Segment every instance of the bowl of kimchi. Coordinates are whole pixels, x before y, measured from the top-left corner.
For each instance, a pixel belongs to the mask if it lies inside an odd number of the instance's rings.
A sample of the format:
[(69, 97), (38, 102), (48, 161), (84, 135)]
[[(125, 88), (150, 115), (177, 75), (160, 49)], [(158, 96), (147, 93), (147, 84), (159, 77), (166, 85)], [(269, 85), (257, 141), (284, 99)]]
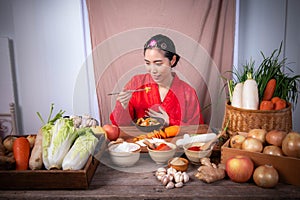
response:
[(134, 125), (140, 130), (144, 132), (151, 132), (155, 130), (160, 130), (164, 125), (164, 119), (156, 117), (146, 117), (142, 118), (139, 118), (134, 120)]

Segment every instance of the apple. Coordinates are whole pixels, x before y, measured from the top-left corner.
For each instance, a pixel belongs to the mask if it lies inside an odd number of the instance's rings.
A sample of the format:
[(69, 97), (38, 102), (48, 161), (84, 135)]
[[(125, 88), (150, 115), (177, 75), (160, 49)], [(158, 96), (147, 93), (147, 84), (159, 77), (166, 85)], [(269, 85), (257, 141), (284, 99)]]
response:
[(225, 162), (226, 172), (228, 176), (232, 181), (240, 183), (247, 182), (252, 176), (254, 168), (254, 164), (252, 160), (247, 156), (239, 155), (231, 157)]
[(246, 138), (245, 136), (237, 134), (237, 135), (232, 136), (230, 140), (230, 147), (240, 149), (242, 148), (242, 144)]
[(114, 141), (118, 138), (120, 134), (120, 130), (118, 126), (111, 124), (105, 124), (103, 127), (103, 128), (106, 133), (107, 138), (111, 141)]

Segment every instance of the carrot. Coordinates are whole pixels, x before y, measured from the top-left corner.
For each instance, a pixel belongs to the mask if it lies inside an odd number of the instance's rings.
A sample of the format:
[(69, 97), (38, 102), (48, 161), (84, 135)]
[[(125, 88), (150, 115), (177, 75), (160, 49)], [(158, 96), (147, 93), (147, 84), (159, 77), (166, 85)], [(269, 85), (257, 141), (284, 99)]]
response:
[(274, 104), (279, 100), (282, 98), (275, 96), (277, 97), (273, 97), (271, 100), (273, 103)]
[(28, 140), (24, 137), (20, 137), (16, 139), (13, 144), (13, 151), (14, 157), (16, 161), (16, 170), (26, 170), (28, 169), (30, 152), (30, 144)]
[(159, 133), (163, 139), (166, 139), (167, 138), (167, 134), (162, 130), (159, 130)]
[(271, 100), (271, 99), (273, 96), (275, 91), (276, 85), (276, 79), (273, 78), (268, 81), (263, 94), (263, 99), (261, 100)]
[(273, 110), (274, 109), (274, 105), (272, 101), (263, 100), (260, 104), (260, 110)]
[(180, 129), (180, 127), (176, 125), (172, 125), (174, 126), (169, 126), (164, 129), (164, 131), (168, 138), (169, 137), (174, 137), (179, 133)]
[(280, 110), (286, 108), (286, 101), (283, 99), (281, 99), (275, 102), (275, 108), (273, 109), (277, 110)]

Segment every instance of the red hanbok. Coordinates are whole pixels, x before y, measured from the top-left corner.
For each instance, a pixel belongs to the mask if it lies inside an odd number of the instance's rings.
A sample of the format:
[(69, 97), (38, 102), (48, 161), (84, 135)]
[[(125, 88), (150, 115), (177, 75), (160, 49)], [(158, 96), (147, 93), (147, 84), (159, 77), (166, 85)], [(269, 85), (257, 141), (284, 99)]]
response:
[(134, 92), (129, 102), (128, 106), (125, 110), (118, 100), (114, 109), (110, 116), (112, 123), (119, 126), (126, 125), (132, 125), (132, 120), (139, 118), (147, 116), (145, 112), (150, 108), (158, 112), (158, 107), (160, 106), (166, 111), (169, 116), (169, 125), (189, 125), (204, 124), (203, 119), (199, 102), (197, 95), (194, 89), (184, 81), (180, 80), (178, 76), (174, 72), (174, 78), (171, 87), (168, 92), (164, 100), (161, 101), (157, 83), (155, 83), (150, 74), (143, 74), (134, 76), (127, 84), (125, 87), (125, 90), (132, 90), (139, 89), (147, 87), (151, 87), (150, 91), (146, 91)]

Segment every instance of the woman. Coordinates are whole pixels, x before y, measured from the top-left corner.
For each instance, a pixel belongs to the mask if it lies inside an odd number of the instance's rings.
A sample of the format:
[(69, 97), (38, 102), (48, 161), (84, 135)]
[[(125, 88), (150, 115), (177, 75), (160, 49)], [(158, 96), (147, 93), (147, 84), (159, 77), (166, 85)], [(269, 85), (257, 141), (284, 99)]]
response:
[[(123, 91), (118, 95), (116, 105), (110, 116), (112, 123), (116, 125), (130, 125), (133, 119), (141, 118), (146, 116), (163, 118), (165, 121), (165, 126), (176, 125), (202, 124), (203, 122), (199, 101), (195, 90), (185, 82), (179, 79), (175, 72), (172, 72), (172, 68), (176, 66), (180, 58), (180, 56), (176, 53), (175, 46), (172, 40), (166, 36), (160, 34), (154, 36), (147, 41), (144, 47), (144, 57), (146, 68), (148, 73), (134, 76), (126, 85)], [(134, 92), (131, 90), (139, 90)]]

